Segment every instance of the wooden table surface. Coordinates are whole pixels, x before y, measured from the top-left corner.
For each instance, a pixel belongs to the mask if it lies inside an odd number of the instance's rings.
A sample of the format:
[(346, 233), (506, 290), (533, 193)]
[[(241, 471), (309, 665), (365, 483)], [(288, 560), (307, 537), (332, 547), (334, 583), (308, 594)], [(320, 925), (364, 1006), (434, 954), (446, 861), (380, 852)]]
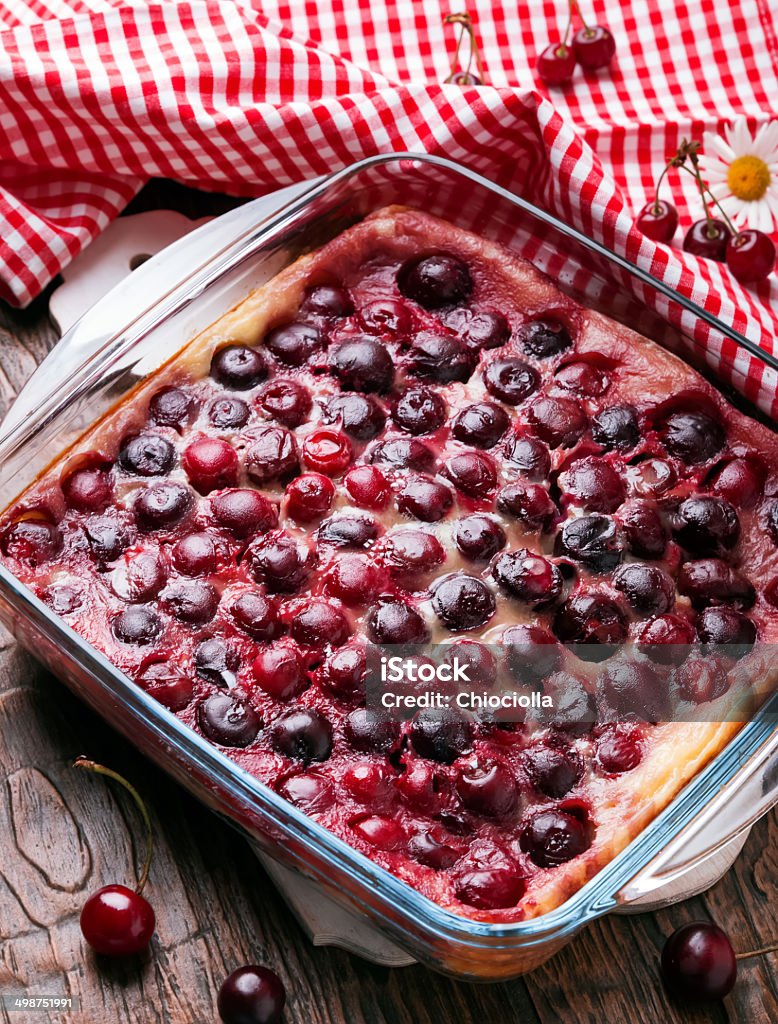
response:
[[(313, 947), (259, 866), (247, 844), (135, 752), (3, 633), (0, 643), (0, 994), (69, 994), (79, 999), (80, 1009), (68, 1015), (0, 1011), (0, 1020), (14, 1024), (52, 1021), (85, 1024), (205, 1024), (217, 1021), (215, 998), (222, 978), (247, 961), (268, 964), (284, 978), (288, 992), (287, 1024), (529, 1024), (720, 1022), (759, 1024), (778, 1021), (778, 956), (763, 956), (741, 962), (739, 982), (729, 999), (694, 1010), (668, 997), (659, 979), (657, 957), (665, 935), (694, 918), (713, 919), (727, 928), (739, 952), (777, 941), (776, 884), (778, 877), (778, 817), (772, 813), (755, 828), (733, 869), (707, 894), (657, 913), (607, 918), (591, 926), (547, 965), (514, 982), (485, 987), (455, 982), (418, 966), (393, 970), (374, 966), (336, 949)], [(133, 843), (142, 840), (142, 825), (132, 805), (109, 782), (71, 769), (71, 758), (83, 752), (128, 776), (148, 798), (157, 838), (148, 894), (156, 909), (158, 926), (148, 956), (124, 962), (99, 963), (83, 944), (77, 917), (88, 893), (107, 883), (131, 881)], [(44, 296), (24, 312), (0, 305), (0, 414), (56, 340)], [(232, 201), (157, 182), (140, 194), (131, 209), (174, 208), (195, 217), (226, 209)]]

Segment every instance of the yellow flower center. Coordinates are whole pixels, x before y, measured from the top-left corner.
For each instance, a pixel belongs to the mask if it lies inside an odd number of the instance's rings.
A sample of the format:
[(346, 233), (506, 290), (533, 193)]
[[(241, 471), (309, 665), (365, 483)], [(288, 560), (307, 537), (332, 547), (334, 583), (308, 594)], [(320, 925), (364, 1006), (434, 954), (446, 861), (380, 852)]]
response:
[(761, 199), (769, 187), (771, 180), (770, 170), (765, 162), (756, 156), (749, 155), (736, 158), (729, 167), (727, 177), (727, 183), (732, 194), (742, 201), (752, 201)]

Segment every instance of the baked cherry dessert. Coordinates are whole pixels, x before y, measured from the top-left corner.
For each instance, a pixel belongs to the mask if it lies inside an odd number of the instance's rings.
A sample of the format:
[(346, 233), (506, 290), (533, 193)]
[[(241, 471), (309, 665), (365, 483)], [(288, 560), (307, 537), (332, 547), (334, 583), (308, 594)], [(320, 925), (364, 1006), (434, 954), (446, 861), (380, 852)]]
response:
[[(378, 212), (288, 268), (202, 334), (49, 468), (4, 514), (0, 527), (2, 562), (46, 604), (141, 687), (240, 766), (345, 842), (447, 909), (479, 920), (509, 922), (540, 915), (559, 905), (620, 851), (733, 736), (739, 724), (707, 710), (731, 698), (736, 672), (778, 637), (778, 443), (772, 431), (739, 412), (693, 369), (649, 340), (570, 299), (529, 264), (498, 246), (420, 212), (394, 207)], [(423, 667), (416, 646), (431, 643), (464, 661), (479, 684), (500, 672), (552, 699), (553, 709), (516, 722), (431, 707), (399, 721), (366, 702), (365, 683), (370, 645), (387, 643)], [(675, 652), (698, 644), (691, 668)]]

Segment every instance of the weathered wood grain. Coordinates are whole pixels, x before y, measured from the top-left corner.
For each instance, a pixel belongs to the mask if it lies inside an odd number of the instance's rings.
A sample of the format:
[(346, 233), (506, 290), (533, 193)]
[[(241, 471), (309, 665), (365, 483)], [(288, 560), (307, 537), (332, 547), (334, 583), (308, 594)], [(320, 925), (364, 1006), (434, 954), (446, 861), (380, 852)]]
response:
[[(35, 1024), (46, 1020), (74, 1024), (208, 1024), (217, 1020), (215, 998), (221, 979), (234, 967), (253, 960), (267, 964), (280, 972), (289, 990), (288, 1024), (543, 1024), (701, 1024), (705, 1022), (764, 1024), (778, 1020), (778, 956), (743, 961), (735, 993), (722, 1003), (695, 1010), (669, 999), (658, 978), (657, 955), (665, 936), (687, 920), (711, 917), (728, 927), (738, 950), (752, 949), (778, 939), (775, 908), (778, 871), (778, 818), (773, 814), (756, 827), (735, 866), (710, 893), (656, 914), (606, 919), (592, 926), (546, 966), (512, 983), (486, 987), (457, 983), (419, 967), (388, 971), (335, 950), (312, 947), (240, 837), (174, 786), (4, 635), (0, 636), (0, 994), (71, 994), (79, 999), (82, 1009), (73, 1015), (0, 1013), (3, 1024)], [(83, 752), (127, 774), (148, 797), (157, 838), (148, 894), (157, 911), (158, 927), (148, 956), (128, 962), (104, 962), (84, 948), (77, 916), (88, 893), (106, 883), (131, 881), (136, 839), (143, 839), (140, 819), (124, 794), (105, 781), (71, 769), (70, 761)], [(0, 413), (54, 341), (44, 298), (23, 314), (0, 306)], [(200, 215), (224, 209), (229, 200), (198, 195), (176, 187), (154, 185), (136, 201), (136, 210), (161, 205)]]

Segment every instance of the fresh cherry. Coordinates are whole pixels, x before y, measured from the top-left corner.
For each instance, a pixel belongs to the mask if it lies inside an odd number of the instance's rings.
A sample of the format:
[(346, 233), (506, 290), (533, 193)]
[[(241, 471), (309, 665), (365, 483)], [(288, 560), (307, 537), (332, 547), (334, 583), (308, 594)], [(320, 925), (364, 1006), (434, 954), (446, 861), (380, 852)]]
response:
[(573, 52), (578, 63), (586, 70), (596, 70), (608, 66), (616, 52), (616, 43), (610, 31), (604, 26), (596, 25), (594, 26), (584, 26), (576, 32), (573, 38)]
[(776, 248), (771, 238), (763, 232), (755, 229), (747, 229), (739, 232), (728, 240), (726, 248), (726, 262), (729, 269), (738, 281), (744, 284), (755, 284), (767, 278), (775, 268), (776, 258)]
[(693, 999), (720, 999), (728, 995), (734, 986), (737, 976), (737, 960), (729, 938), (723, 930), (711, 922), (696, 921), (679, 928), (666, 940), (661, 957), (661, 967), (663, 976), (668, 986), (679, 995)]
[(683, 241), (683, 249), (694, 255), (715, 260), (724, 263), (731, 233), (727, 225), (721, 220), (711, 218), (695, 221), (688, 230)]
[(285, 989), (278, 975), (269, 969), (258, 965), (247, 965), (232, 972), (221, 985), (217, 999), (217, 1008), (223, 1024), (280, 1024), (286, 999)]
[(666, 243), (670, 242), (676, 231), (679, 219), (678, 211), (674, 205), (666, 201), (660, 200), (652, 200), (641, 209), (636, 218), (636, 225), (643, 234), (654, 241)]
[(537, 71), (539, 76), (546, 84), (555, 86), (568, 84), (571, 80), (576, 66), (576, 59), (572, 48), (564, 43), (558, 42), (549, 45), (541, 52), (537, 60)]

